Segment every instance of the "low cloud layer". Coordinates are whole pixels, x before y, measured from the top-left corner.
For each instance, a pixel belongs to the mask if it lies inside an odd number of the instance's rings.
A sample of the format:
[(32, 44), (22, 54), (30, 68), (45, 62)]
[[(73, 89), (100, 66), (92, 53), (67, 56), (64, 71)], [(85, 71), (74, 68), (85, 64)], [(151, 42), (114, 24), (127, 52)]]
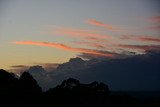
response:
[[(23, 72), (28, 70), (31, 66), (25, 65), (14, 65), (10, 66), (10, 69), (7, 69), (11, 72), (13, 72), (19, 75), (23, 73)], [(34, 66), (38, 66), (36, 65), (41, 66), (47, 71), (45, 72), (50, 72), (55, 70), (58, 66), (60, 64), (56, 63), (38, 63), (31, 65)]]

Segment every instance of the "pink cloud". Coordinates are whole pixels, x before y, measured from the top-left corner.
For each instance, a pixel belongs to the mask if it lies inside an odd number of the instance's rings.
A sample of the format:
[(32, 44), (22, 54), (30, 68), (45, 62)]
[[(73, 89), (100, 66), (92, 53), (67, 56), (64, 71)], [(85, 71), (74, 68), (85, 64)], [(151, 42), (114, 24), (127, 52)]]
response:
[(160, 45), (125, 45), (127, 44), (124, 45), (120, 44), (122, 45), (117, 45), (118, 47), (123, 48), (131, 49), (136, 50), (141, 50), (145, 51), (152, 50), (160, 50)]
[(56, 32), (57, 34), (70, 35), (74, 37), (79, 37), (77, 38), (82, 37), (91, 37), (96, 38), (107, 39), (112, 37), (108, 35), (105, 35), (94, 33), (90, 31), (77, 29), (71, 29), (63, 28), (61, 29), (56, 30)]
[(87, 20), (87, 23), (90, 24), (102, 27), (107, 27), (109, 29), (113, 29), (113, 27), (111, 25), (105, 24), (102, 22), (98, 21), (94, 19), (91, 19)]
[(90, 19), (86, 21), (88, 24), (100, 27), (106, 28), (108, 30), (115, 31), (119, 31), (121, 29), (118, 29), (112, 26), (113, 25), (106, 24), (100, 21), (98, 21), (95, 19)]
[(128, 35), (124, 35), (120, 38), (123, 39), (125, 39), (123, 40), (128, 39), (137, 41), (138, 39), (138, 41), (147, 42), (151, 42), (160, 43), (160, 37), (146, 36), (140, 36)]
[(160, 22), (160, 16), (156, 16), (149, 18), (150, 21), (155, 22)]
[(153, 37), (144, 36), (137, 38), (142, 41), (147, 41), (156, 42), (160, 42), (160, 38), (156, 37)]
[(152, 26), (144, 28), (147, 30), (155, 30), (159, 31), (160, 29), (160, 25), (155, 25), (157, 26)]
[(86, 42), (73, 42), (76, 44), (81, 45), (85, 45), (97, 48), (101, 48), (99, 49), (103, 48), (104, 50), (105, 47), (106, 46), (98, 43)]

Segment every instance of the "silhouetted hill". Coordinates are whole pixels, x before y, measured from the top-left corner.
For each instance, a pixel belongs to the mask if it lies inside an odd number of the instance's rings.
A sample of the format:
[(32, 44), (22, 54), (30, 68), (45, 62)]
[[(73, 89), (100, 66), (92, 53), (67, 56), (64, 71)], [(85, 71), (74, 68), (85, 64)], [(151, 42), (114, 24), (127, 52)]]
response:
[(18, 79), (14, 77), (16, 76), (12, 73), (9, 73), (2, 69), (0, 69), (0, 95), (10, 94), (14, 94), (17, 90), (18, 83)]
[(0, 72), (0, 94), (5, 94), (3, 95), (10, 93), (10, 94), (14, 94), (18, 95), (19, 93), (19, 95), (24, 94), (29, 94), (40, 93), (41, 91), (41, 87), (39, 87), (36, 81), (28, 72), (24, 72), (19, 79), (15, 77), (16, 76), (12, 73), (8, 73), (7, 71), (1, 69)]
[(20, 88), (20, 90), (24, 93), (31, 94), (40, 93), (41, 91), (41, 86), (40, 88), (36, 81), (28, 72), (24, 72), (21, 76), (19, 80)]
[(14, 74), (1, 69), (0, 72), (0, 107), (120, 107), (118, 106), (127, 107), (159, 107), (160, 105), (160, 98), (158, 97), (154, 99), (141, 100), (133, 98), (131, 96), (120, 94), (122, 95), (115, 94), (111, 94), (107, 85), (103, 83), (93, 82), (89, 84), (83, 84), (79, 82), (81, 81), (71, 78), (65, 80), (59, 85), (45, 92), (42, 92), (36, 81), (28, 72), (24, 72), (19, 79), (15, 78)]
[(13, 73), (9, 73), (6, 71), (1, 69), (0, 72), (0, 97), (1, 101), (0, 106), (3, 107), (32, 107), (30, 106), (39, 104), (34, 99), (38, 97), (39, 96), (41, 96), (42, 92), (40, 87), (39, 87), (37, 83), (34, 79), (29, 73), (25, 72), (21, 75), (20, 79), (16, 78), (14, 74)]
[(55, 91), (57, 91), (61, 93), (69, 91), (68, 92), (76, 93), (79, 94), (79, 93), (83, 94), (86, 93), (84, 94), (94, 93), (98, 93), (96, 94), (100, 93), (107, 94), (105, 95), (109, 94), (109, 89), (107, 85), (103, 83), (100, 83), (96, 82), (96, 81), (89, 84), (83, 84), (78, 81), (78, 80), (71, 78), (68, 79), (63, 81), (62, 84), (57, 86), (58, 87), (52, 88), (48, 91), (47, 92), (47, 93), (51, 93)]

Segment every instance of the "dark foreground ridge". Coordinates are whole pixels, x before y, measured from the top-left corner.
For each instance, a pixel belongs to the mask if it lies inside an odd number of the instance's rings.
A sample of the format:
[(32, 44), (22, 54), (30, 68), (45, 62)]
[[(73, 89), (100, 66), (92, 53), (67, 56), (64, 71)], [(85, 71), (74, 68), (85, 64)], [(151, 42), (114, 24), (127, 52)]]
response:
[(61, 84), (54, 88), (50, 89), (46, 92), (42, 92), (41, 87), (40, 88), (36, 81), (28, 72), (24, 72), (18, 80), (13, 73), (9, 73), (6, 71), (1, 69), (0, 72), (0, 107), (159, 107), (160, 105), (160, 99), (158, 98), (154, 99), (140, 100), (133, 98), (127, 95), (113, 95), (111, 94), (107, 85), (103, 83), (94, 82), (90, 84), (83, 84), (78, 81), (78, 80), (71, 78), (68, 79), (63, 81), (62, 84)]

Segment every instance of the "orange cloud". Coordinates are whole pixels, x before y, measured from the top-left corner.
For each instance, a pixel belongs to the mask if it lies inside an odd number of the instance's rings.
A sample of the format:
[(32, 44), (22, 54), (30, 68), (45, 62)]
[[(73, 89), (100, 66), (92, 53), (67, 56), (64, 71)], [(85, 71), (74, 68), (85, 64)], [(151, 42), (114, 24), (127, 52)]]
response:
[(72, 35), (74, 37), (91, 37), (98, 38), (107, 39), (112, 37), (108, 35), (104, 35), (95, 33), (85, 30), (69, 29), (63, 28), (62, 29), (58, 29), (56, 32), (56, 33), (61, 34), (68, 35)]
[(102, 22), (98, 21), (94, 19), (90, 19), (86, 21), (88, 24), (95, 25), (96, 26), (105, 28), (112, 31), (118, 31), (118, 29), (113, 27), (113, 26), (106, 24)]
[(31, 45), (44, 46), (56, 48), (65, 50), (70, 51), (78, 52), (83, 53), (92, 54), (102, 56), (109, 57), (113, 57), (113, 55), (108, 53), (104, 53), (96, 50), (87, 49), (83, 48), (74, 48), (63, 44), (55, 43), (44, 42), (40, 42), (26, 41), (22, 41), (20, 42), (14, 42), (14, 44), (18, 44)]

